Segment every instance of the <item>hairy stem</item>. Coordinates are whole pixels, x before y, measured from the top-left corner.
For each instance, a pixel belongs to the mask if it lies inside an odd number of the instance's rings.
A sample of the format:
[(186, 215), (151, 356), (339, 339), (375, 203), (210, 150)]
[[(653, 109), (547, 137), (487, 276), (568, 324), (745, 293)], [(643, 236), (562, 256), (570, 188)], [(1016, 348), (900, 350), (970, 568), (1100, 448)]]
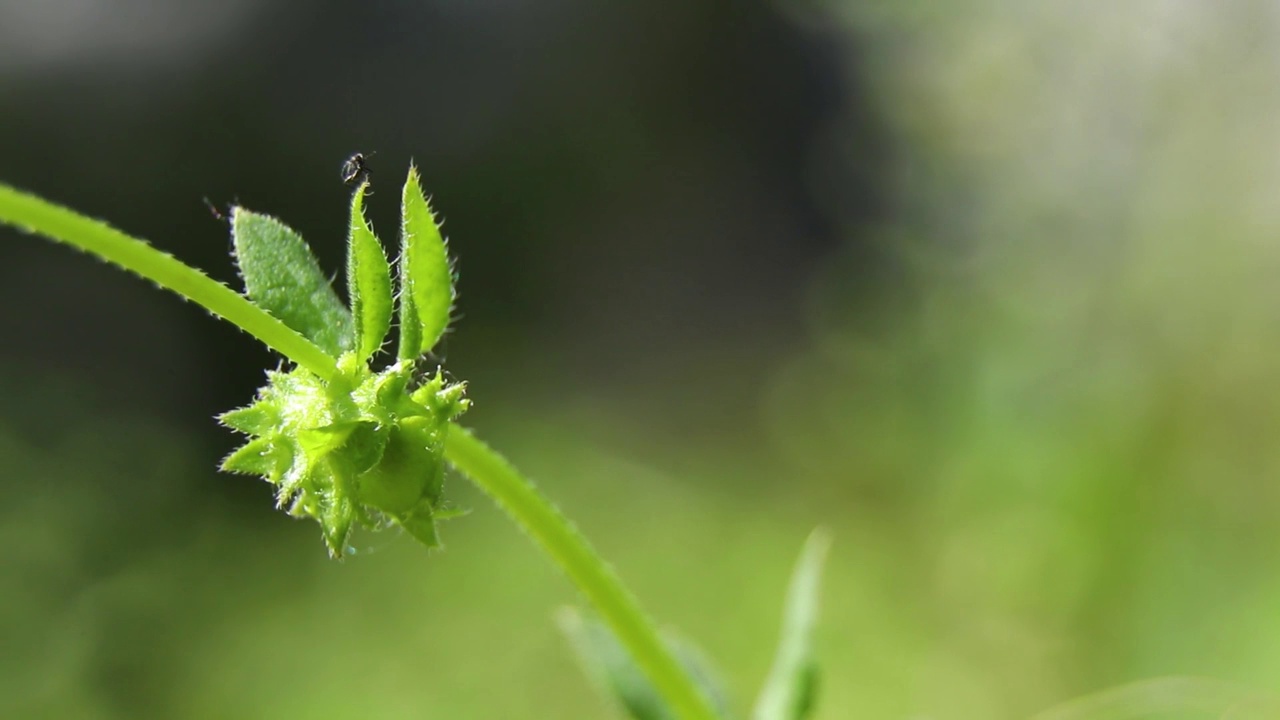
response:
[[(569, 576), (601, 615), (681, 720), (716, 720), (708, 700), (659, 637), (657, 631), (628, 590), (572, 524), (523, 477), (510, 464), (459, 425), (451, 427), (446, 448), (447, 458), (501, 506)], [(168, 289), (248, 332), (273, 349), (322, 378), (331, 379), (337, 374), (336, 362), (320, 348), (230, 288), (161, 251), (106, 224), (0, 183), (0, 221), (92, 254)]]
[(174, 292), (237, 326), (306, 369), (325, 379), (331, 379), (337, 372), (335, 360), (301, 335), (230, 288), (163, 252), (104, 223), (0, 183), (0, 221), (88, 252)]
[(455, 424), (449, 429), (445, 452), (446, 458), (510, 515), (562, 569), (592, 604), (679, 717), (685, 720), (714, 720), (717, 716), (710, 703), (661, 639), (654, 625), (618, 577), (567, 518), (506, 460), (465, 429)]

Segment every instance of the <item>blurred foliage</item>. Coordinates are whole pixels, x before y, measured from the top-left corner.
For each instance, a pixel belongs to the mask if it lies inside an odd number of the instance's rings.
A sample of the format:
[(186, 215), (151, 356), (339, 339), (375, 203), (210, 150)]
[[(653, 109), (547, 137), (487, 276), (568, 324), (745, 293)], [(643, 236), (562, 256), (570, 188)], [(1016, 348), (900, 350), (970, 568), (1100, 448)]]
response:
[[(699, 643), (722, 670), (740, 712), (767, 672), (783, 588), (796, 543), (817, 522), (834, 530), (816, 650), (824, 671), (818, 718), (1018, 718), (1104, 687), (1158, 675), (1203, 675), (1270, 689), (1280, 668), (1280, 522), (1279, 204), (1280, 18), (1263, 2), (838, 2), (780, 3), (779, 9), (810, 38), (836, 36), (846, 107), (811, 138), (803, 181), (765, 164), (761, 173), (815, 199), (846, 240), (828, 254), (811, 229), (758, 214), (772, 186), (726, 158), (780, 127), (688, 112), (718, 75), (681, 76), (694, 55), (665, 54), (643, 68), (640, 94), (611, 105), (626, 82), (588, 85), (598, 128), (579, 136), (535, 113), (545, 144), (513, 131), (437, 164), (440, 179), (464, 164), (475, 174), (451, 191), (464, 211), (449, 229), (461, 260), (463, 321), (450, 341), (451, 368), (472, 383), (478, 429), (556, 497), (653, 610)], [(570, 592), (503, 519), (454, 481), (448, 491), (478, 511), (446, 528), (446, 551), (427, 555), (405, 540), (369, 539), (368, 551), (340, 565), (325, 560), (308, 529), (272, 515), (268, 488), (211, 473), (229, 438), (196, 434), (199, 420), (223, 409), (199, 392), (200, 377), (172, 378), (169, 395), (123, 405), (130, 362), (166, 379), (187, 361), (218, 364), (234, 333), (187, 342), (155, 293), (116, 301), (139, 310), (105, 338), (5, 319), (5, 328), (107, 354), (111, 374), (55, 358), (44, 371), (18, 350), (0, 395), (0, 533), (11, 549), (0, 579), (0, 717), (491, 718), (607, 717), (550, 621)], [(549, 270), (522, 261), (520, 227), (551, 244), (564, 207), (585, 207)], [(80, 151), (39, 172), (46, 180), (84, 166), (103, 185), (128, 159)], [(778, 289), (801, 274), (790, 250), (800, 244), (817, 257), (799, 310)], [(724, 42), (710, 14), (673, 19), (673, 36)], [(249, 179), (253, 199), (268, 198), (299, 171), (287, 162)], [(757, 235), (711, 221), (721, 187)], [(73, 282), (84, 259), (53, 253), (22, 267), (66, 268)], [(885, 216), (867, 216), (867, 182), (888, 197)], [(340, 236), (341, 202), (313, 221)], [(484, 251), (475, 237), (502, 237), (510, 257)], [(243, 118), (214, 138), (241, 143)], [(258, 377), (228, 369), (247, 395)], [(6, 138), (27, 120), (0, 119)], [(717, 141), (715, 117), (734, 130)], [(135, 228), (163, 239), (166, 226)]]

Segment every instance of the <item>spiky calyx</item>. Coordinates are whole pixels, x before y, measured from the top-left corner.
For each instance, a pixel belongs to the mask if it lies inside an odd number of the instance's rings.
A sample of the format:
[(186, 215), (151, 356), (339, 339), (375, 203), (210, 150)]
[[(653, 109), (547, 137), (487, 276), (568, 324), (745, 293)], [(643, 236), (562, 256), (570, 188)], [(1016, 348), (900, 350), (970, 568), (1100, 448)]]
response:
[(371, 370), (350, 353), (339, 361), (339, 374), (328, 382), (301, 368), (288, 372), (268, 372), (268, 381), (251, 405), (219, 416), (223, 425), (249, 436), (249, 440), (221, 463), (224, 471), (261, 476), (276, 487), (277, 504), (296, 517), (311, 517), (320, 523), (329, 552), (336, 558), (345, 554), (348, 535), (356, 523), (375, 529), (394, 523), (431, 548), (439, 544), (435, 521), (449, 512), (443, 500), (444, 443), (450, 422), (468, 408), (464, 383), (449, 383), (440, 371), (413, 389), (413, 362), (399, 361), (379, 373)]

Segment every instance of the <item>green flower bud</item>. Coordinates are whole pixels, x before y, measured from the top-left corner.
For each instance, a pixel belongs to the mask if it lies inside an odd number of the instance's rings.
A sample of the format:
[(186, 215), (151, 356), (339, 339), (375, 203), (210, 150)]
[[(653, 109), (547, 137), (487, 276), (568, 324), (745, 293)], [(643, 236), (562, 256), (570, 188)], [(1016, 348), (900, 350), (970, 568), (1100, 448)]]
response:
[(311, 517), (320, 523), (330, 554), (341, 558), (350, 529), (357, 523), (374, 529), (397, 524), (429, 547), (439, 544), (435, 524), (443, 507), (444, 443), (450, 422), (468, 408), (462, 383), (447, 383), (440, 372), (410, 391), (415, 380), (412, 361), (403, 360), (376, 374), (349, 352), (339, 362), (340, 375), (327, 382), (304, 369), (268, 373), (268, 381), (252, 405), (223, 414), (219, 419), (227, 427), (249, 436), (247, 443), (223, 460), (224, 471), (261, 476), (276, 487), (278, 505), (299, 517)]

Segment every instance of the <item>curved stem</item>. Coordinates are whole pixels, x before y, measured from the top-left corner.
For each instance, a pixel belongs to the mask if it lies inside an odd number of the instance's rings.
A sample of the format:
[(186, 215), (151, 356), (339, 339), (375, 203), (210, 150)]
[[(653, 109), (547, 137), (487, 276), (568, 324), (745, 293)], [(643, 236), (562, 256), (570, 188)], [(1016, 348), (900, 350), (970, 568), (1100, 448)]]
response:
[(510, 463), (464, 428), (455, 424), (448, 430), (445, 457), (510, 515), (564, 571), (592, 604), (679, 717), (686, 720), (714, 720), (717, 716), (709, 701), (662, 641), (654, 625), (609, 565), (600, 558), (579, 531), (525, 478)]
[(338, 372), (334, 359), (301, 335), (230, 288), (167, 254), (102, 222), (85, 217), (71, 210), (0, 183), (0, 221), (90, 253), (176, 293), (237, 326), (296, 363), (323, 378), (330, 379)]
[[(546, 551), (588, 598), (679, 718), (686, 720), (716, 720), (716, 715), (708, 700), (676, 660), (634, 598), (573, 525), (510, 464), (460, 426), (452, 426), (446, 446), (446, 457), (489, 495)], [(0, 221), (90, 253), (172, 291), (250, 333), (271, 348), (326, 380), (337, 375), (336, 361), (311, 342), (233, 290), (167, 254), (108, 225), (0, 183)]]

